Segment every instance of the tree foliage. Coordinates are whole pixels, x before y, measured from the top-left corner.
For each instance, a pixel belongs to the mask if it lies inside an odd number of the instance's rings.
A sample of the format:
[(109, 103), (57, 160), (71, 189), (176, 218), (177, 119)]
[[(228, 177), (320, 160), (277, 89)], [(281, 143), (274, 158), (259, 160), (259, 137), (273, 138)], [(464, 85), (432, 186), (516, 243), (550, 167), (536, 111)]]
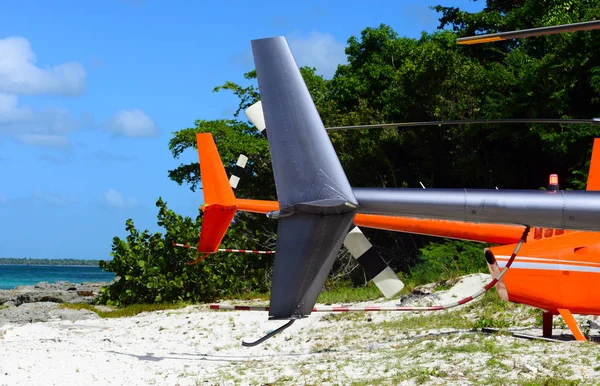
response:
[(486, 260), (482, 258), (482, 249), (480, 244), (463, 241), (454, 241), (446, 240), (442, 243), (432, 242), (420, 249), (420, 262), (410, 270), (410, 276), (413, 280), (413, 284), (418, 285), (455, 278), (465, 274), (477, 273), (487, 269)]
[[(302, 74), (325, 125), (331, 126), (394, 122), (461, 119), (534, 118), (593, 118), (600, 108), (600, 47), (595, 44), (599, 31), (584, 31), (471, 46), (458, 46), (455, 38), (479, 33), (504, 31), (591, 20), (600, 18), (600, 0), (487, 0), (483, 12), (469, 13), (455, 7), (433, 6), (440, 15), (439, 30), (421, 35), (418, 39), (401, 37), (388, 25), (365, 28), (359, 36), (350, 36), (346, 46), (347, 63), (339, 66), (332, 80), (318, 76), (313, 68), (301, 68)], [(531, 124), (497, 125), (488, 124), (338, 132), (329, 133), (352, 186), (413, 187), (460, 188), (538, 189), (546, 186), (549, 173), (559, 173), (562, 188), (584, 189), (593, 137), (600, 134), (597, 126)], [(126, 241), (115, 239), (113, 249), (116, 262), (105, 266), (136, 279), (124, 279), (115, 290), (129, 289), (147, 301), (183, 298), (194, 300), (218, 295), (222, 284), (236, 291), (245, 287), (226, 279), (248, 267), (248, 259), (232, 256), (207, 259), (196, 267), (184, 267), (182, 252), (169, 250), (168, 239), (193, 240), (202, 221), (178, 219), (171, 222), (165, 235), (140, 234), (128, 223), (129, 236)], [(187, 149), (196, 149), (195, 132), (212, 132), (228, 174), (232, 171), (239, 153), (249, 156), (245, 174), (235, 192), (239, 198), (276, 199), (268, 143), (250, 123), (240, 118), (240, 113), (260, 98), (255, 82), (256, 71), (245, 73), (245, 86), (228, 81), (213, 91), (230, 91), (240, 99), (238, 110), (230, 120), (197, 120), (192, 127), (175, 132), (168, 146), (176, 159)], [(429, 245), (435, 238), (398, 233), (364, 230), (395, 270), (410, 272), (418, 264), (429, 264), (433, 272), (467, 249), (465, 242), (446, 242), (441, 246)], [(263, 248), (272, 244), (276, 223), (259, 216), (240, 213), (232, 225), (225, 242), (228, 247)], [(195, 191), (201, 182), (198, 162), (190, 162), (169, 171), (168, 178)], [(248, 288), (266, 288), (259, 278), (269, 270), (270, 262), (263, 260), (249, 271)], [(165, 293), (161, 286), (183, 286), (184, 290)], [(197, 271), (206, 269), (211, 275), (201, 276)], [(175, 278), (187, 276), (181, 283)], [(179, 218), (171, 212), (169, 218)]]
[[(169, 209), (160, 197), (155, 204), (159, 208), (157, 224), (166, 230), (164, 234), (160, 232), (150, 233), (147, 229), (141, 232), (136, 228), (132, 219), (127, 220), (126, 229), (129, 234), (124, 240), (114, 236), (112, 247), (112, 260), (99, 262), (100, 268), (116, 273), (117, 278), (110, 286), (104, 287), (98, 301), (105, 304), (124, 305), (139, 303), (179, 302), (184, 301), (194, 302), (211, 301), (221, 296), (243, 293), (250, 288), (266, 292), (270, 281), (266, 268), (272, 262), (271, 256), (250, 256), (242, 254), (223, 254), (206, 259), (194, 265), (186, 265), (194, 258), (201, 257), (186, 249), (173, 247), (171, 243), (197, 239), (202, 217), (194, 219), (179, 215)], [(245, 221), (237, 221), (238, 225), (227, 234), (224, 239), (232, 247), (240, 247), (239, 243), (247, 245), (248, 239), (243, 233)]]

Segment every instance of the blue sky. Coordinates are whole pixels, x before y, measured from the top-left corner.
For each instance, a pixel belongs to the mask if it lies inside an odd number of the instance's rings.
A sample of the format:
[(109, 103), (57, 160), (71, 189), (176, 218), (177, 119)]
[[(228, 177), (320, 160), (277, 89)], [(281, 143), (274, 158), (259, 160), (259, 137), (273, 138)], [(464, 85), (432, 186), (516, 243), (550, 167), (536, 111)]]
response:
[(250, 39), (286, 35), (299, 65), (314, 65), (325, 77), (331, 77), (337, 65), (345, 61), (344, 49), (348, 38), (367, 28), (389, 23), (401, 36), (418, 37), (422, 31), (433, 31), (437, 26), (437, 14), (426, 7), (438, 4), (456, 6), (474, 13), (484, 6), (483, 1), (332, 1), (193, 1), (125, 0), (83, 1), (57, 0), (50, 2), (21, 0), (0, 5), (0, 231), (0, 257), (108, 259), (113, 236), (125, 237), (125, 220), (132, 217), (139, 228), (157, 230), (155, 201), (161, 195), (171, 208), (182, 214), (195, 216), (202, 201), (202, 192), (194, 192), (168, 179), (166, 171), (198, 157), (194, 151), (185, 152), (179, 160), (173, 159), (168, 149), (171, 132), (192, 126), (196, 119), (231, 118), (237, 106), (236, 98), (225, 92), (214, 94), (212, 89), (228, 80), (244, 83), (243, 73), (253, 69)]

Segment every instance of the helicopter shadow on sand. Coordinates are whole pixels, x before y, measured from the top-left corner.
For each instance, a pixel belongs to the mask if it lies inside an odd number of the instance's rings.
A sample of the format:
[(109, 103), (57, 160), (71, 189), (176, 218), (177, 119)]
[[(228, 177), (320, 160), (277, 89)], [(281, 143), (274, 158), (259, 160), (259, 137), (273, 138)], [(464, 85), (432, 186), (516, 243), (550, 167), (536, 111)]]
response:
[[(327, 348), (306, 352), (290, 353), (280, 352), (268, 354), (258, 354), (251, 352), (245, 355), (241, 355), (236, 353), (226, 354), (172, 352), (164, 356), (155, 356), (152, 352), (145, 355), (139, 355), (111, 350), (105, 352), (120, 355), (134, 357), (143, 361), (158, 362), (164, 360), (206, 361), (213, 362), (253, 362), (265, 360), (272, 360), (273, 358), (292, 357), (303, 357), (327, 354), (332, 353), (357, 353), (374, 351), (380, 349), (394, 349), (391, 344), (391, 340), (386, 342), (374, 342), (365, 344), (363, 348), (342, 349), (332, 348)], [(427, 334), (422, 334), (409, 337), (403, 337), (403, 340), (417, 340), (422, 338), (465, 333), (475, 333), (478, 331), (460, 330), (452, 331)]]
[[(241, 355), (237, 353), (225, 354), (173, 352), (163, 356), (156, 356), (152, 353), (148, 353), (144, 355), (139, 355), (111, 350), (105, 351), (112, 354), (134, 357), (141, 361), (158, 362), (165, 360), (200, 361), (217, 362), (254, 362), (266, 360), (272, 360), (273, 358), (296, 357), (307, 357), (333, 353), (337, 354), (373, 352), (379, 350), (393, 350), (398, 348), (398, 341), (390, 339), (383, 342), (374, 342), (368, 343), (360, 347), (349, 349), (325, 348), (308, 352), (290, 353), (281, 352), (266, 354), (258, 354), (250, 352), (246, 355)], [(423, 339), (444, 337), (456, 335), (475, 334), (492, 334), (501, 332), (491, 329), (484, 331), (478, 329), (474, 330), (457, 329), (448, 331), (441, 331), (402, 337), (401, 341), (415, 341)], [(517, 338), (535, 339), (539, 337), (533, 335), (521, 334), (517, 331), (505, 331), (507, 339), (512, 335)], [(550, 341), (561, 342), (575, 341), (571, 334), (554, 335)], [(594, 336), (596, 342), (600, 342), (600, 335)], [(521, 330), (531, 332), (530, 328)]]

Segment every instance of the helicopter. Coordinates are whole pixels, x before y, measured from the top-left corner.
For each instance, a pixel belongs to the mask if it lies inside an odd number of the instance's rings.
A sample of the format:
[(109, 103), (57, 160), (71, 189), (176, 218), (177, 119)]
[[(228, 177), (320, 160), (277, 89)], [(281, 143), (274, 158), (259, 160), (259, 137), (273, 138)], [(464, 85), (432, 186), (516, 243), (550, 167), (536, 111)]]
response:
[[(352, 226), (360, 215), (397, 216), (427, 219), (456, 221), (464, 223), (516, 225), (564, 231), (600, 231), (600, 191), (567, 191), (558, 189), (546, 191), (522, 190), (374, 188), (352, 188), (349, 183), (304, 82), (285, 37), (252, 40), (252, 46), (262, 104), (265, 126), (269, 128), (268, 139), (278, 199), (278, 207), (267, 212), (268, 217), (278, 220), (277, 242), (269, 314), (269, 320), (289, 320), (286, 324), (256, 342), (261, 342), (282, 331), (296, 321), (310, 314), (340, 248)], [(227, 193), (220, 192), (228, 197), (211, 197), (205, 193), (205, 220), (216, 217), (229, 218), (208, 230), (208, 236), (225, 232), (238, 207)], [(570, 25), (571, 28), (599, 29), (600, 23), (594, 22), (586, 26)], [(501, 33), (496, 35), (492, 41), (520, 36)], [(560, 26), (560, 32), (547, 27), (541, 34), (564, 32), (567, 26)], [(533, 30), (525, 30), (520, 32), (528, 34)], [(558, 312), (568, 319), (559, 307)], [(479, 42), (485, 42), (484, 38), (478, 37)], [(218, 200), (226, 204), (215, 204)]]

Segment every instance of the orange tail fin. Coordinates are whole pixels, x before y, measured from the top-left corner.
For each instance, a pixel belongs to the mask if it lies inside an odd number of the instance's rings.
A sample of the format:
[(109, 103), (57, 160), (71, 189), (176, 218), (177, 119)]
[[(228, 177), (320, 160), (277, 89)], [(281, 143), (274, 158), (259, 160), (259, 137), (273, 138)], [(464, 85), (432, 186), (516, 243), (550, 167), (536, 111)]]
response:
[(595, 138), (594, 141), (592, 152), (586, 190), (600, 190), (600, 138)]
[(198, 250), (202, 252), (215, 252), (218, 248), (238, 208), (235, 201), (235, 197), (228, 178), (211, 133), (198, 133), (196, 134), (204, 199), (204, 213)]

